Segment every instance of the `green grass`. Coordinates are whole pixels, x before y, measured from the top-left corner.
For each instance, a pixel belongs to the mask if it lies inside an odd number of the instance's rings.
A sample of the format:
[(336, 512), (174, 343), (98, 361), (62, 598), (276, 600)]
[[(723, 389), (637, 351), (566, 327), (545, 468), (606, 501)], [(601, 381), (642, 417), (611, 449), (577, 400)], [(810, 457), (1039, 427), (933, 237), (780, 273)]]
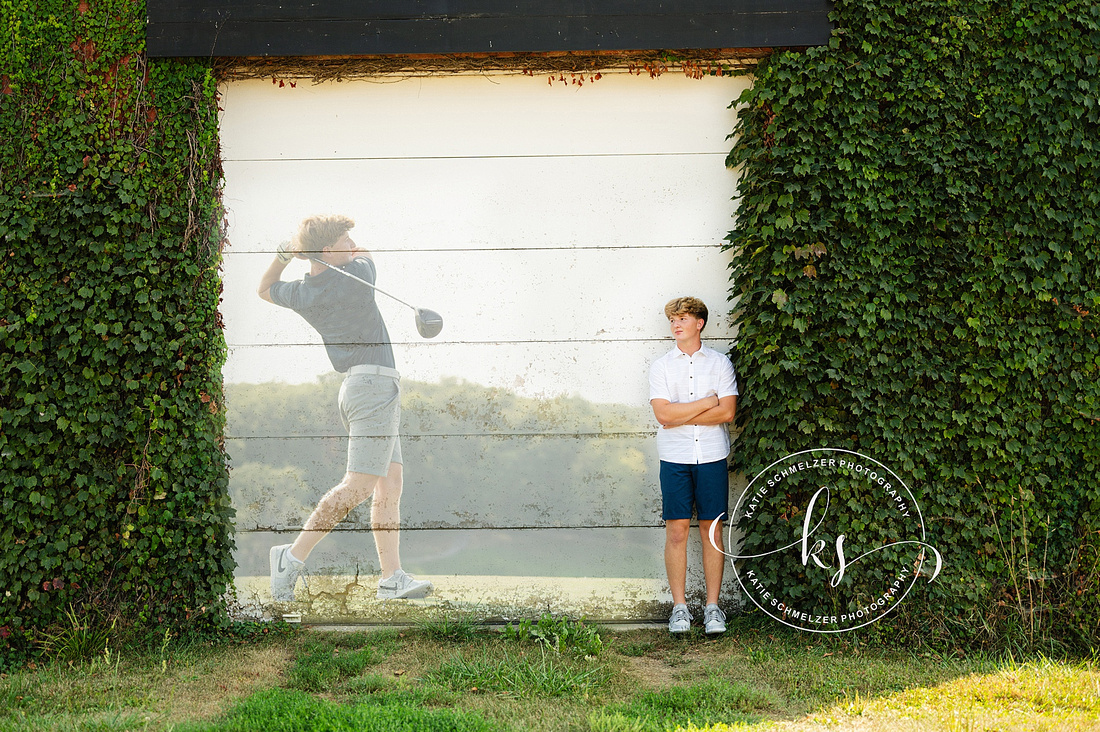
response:
[(541, 649), (538, 653), (520, 655), (507, 653), (497, 656), (486, 652), (472, 659), (455, 656), (425, 677), (427, 681), (437, 683), (456, 691), (492, 692), (525, 698), (540, 697), (587, 697), (601, 689), (609, 679), (610, 673), (604, 665), (572, 660)]
[(211, 723), (187, 725), (179, 728), (181, 732), (365, 732), (477, 732), (495, 730), (496, 726), (475, 713), (449, 709), (436, 710), (392, 704), (341, 704), (321, 699), (301, 691), (282, 689), (271, 689), (256, 694), (236, 705), (222, 720)]
[[(315, 631), (255, 633), (241, 646), (239, 639), (183, 641), (173, 638), (133, 646), (116, 639), (85, 661), (73, 661), (68, 653), (0, 676), (0, 730), (299, 730), (322, 729), (409, 730), (516, 730), (596, 732), (823, 730), (1096, 730), (1100, 732), (1100, 669), (1096, 658), (1007, 657), (893, 650), (861, 643), (859, 637), (825, 638), (766, 628), (737, 626), (718, 640), (699, 633), (675, 639), (662, 630), (602, 631), (597, 655), (580, 655), (560, 639), (575, 629), (544, 622), (548, 637), (558, 631), (557, 644), (522, 634), (512, 637), (448, 619), (433, 626), (345, 633)], [(133, 647), (121, 655), (107, 649)]]
[(338, 688), (340, 684), (357, 677), (366, 669), (379, 663), (397, 648), (397, 634), (393, 630), (367, 634), (362, 632), (345, 634), (327, 633), (310, 634), (302, 643), (295, 661), (288, 674), (288, 687), (308, 692), (326, 692)]
[(460, 643), (473, 641), (482, 636), (485, 631), (483, 625), (473, 620), (461, 617), (447, 616), (441, 618), (422, 621), (417, 627), (424, 636), (430, 640), (441, 643)]
[(737, 683), (726, 683), (711, 679), (704, 682), (657, 691), (642, 692), (627, 703), (606, 707), (590, 715), (588, 721), (593, 730), (614, 730), (627, 729), (642, 732), (657, 732), (692, 725), (707, 725), (713, 723), (749, 723), (761, 720), (763, 713), (781, 708), (780, 700), (775, 695)]
[(652, 641), (646, 641), (632, 641), (621, 644), (618, 650), (623, 656), (640, 657), (644, 657), (653, 651), (656, 647), (656, 643)]

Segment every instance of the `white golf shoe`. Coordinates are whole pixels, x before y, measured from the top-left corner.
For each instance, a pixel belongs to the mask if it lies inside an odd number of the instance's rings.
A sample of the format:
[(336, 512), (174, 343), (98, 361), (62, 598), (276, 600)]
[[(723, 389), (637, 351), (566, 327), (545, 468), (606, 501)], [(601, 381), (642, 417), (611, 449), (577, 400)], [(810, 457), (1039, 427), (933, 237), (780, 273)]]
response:
[(304, 574), (305, 564), (290, 553), (291, 544), (272, 546), (269, 555), (272, 598), (278, 602), (294, 602), (294, 590), (298, 578)]
[(381, 599), (417, 599), (425, 597), (432, 592), (433, 586), (430, 581), (422, 580), (417, 580), (399, 568), (391, 577), (380, 580), (378, 584), (377, 597)]

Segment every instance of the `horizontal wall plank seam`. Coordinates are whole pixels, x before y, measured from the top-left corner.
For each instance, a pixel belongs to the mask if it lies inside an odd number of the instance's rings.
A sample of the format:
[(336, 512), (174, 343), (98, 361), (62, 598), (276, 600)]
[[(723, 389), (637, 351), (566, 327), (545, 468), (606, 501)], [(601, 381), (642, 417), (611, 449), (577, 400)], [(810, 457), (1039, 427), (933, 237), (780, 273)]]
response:
[[(656, 428), (647, 430), (605, 432), (497, 432), (439, 433), (401, 433), (402, 440), (411, 440), (415, 441), (430, 438), (480, 438), (489, 437), (493, 438), (512, 437), (583, 438), (605, 439), (632, 438), (640, 436), (650, 437), (656, 433)], [(264, 440), (305, 440), (328, 439), (347, 439), (347, 433), (327, 433), (329, 434), (289, 435), (233, 435), (227, 434), (225, 440), (255, 441)]]
[[(726, 244), (697, 244), (679, 245), (657, 244), (642, 244), (638, 245), (613, 245), (609, 246), (591, 245), (574, 246), (504, 247), (421, 248), (411, 249), (386, 249), (371, 247), (372, 254), (389, 253), (462, 253), (485, 252), (541, 252), (600, 251), (609, 252), (627, 250), (654, 250), (663, 249), (675, 252), (681, 252), (688, 249), (721, 250), (728, 248)], [(274, 255), (275, 249), (265, 249), (234, 252), (227, 249), (227, 254), (240, 255), (252, 254), (265, 255)]]
[[(652, 524), (583, 524), (558, 526), (554, 525), (509, 525), (489, 526), (441, 526), (401, 527), (401, 533), (416, 531), (426, 532), (443, 531), (496, 531), (500, 530), (531, 531), (563, 531), (596, 530), (647, 529), (663, 528), (665, 524), (661, 522)], [(281, 530), (271, 527), (261, 527), (242, 529), (238, 528), (236, 533), (288, 533), (300, 531), (302, 527), (286, 524)], [(341, 524), (332, 530), (332, 533), (354, 532), (369, 533), (369, 528)]]
[[(662, 343), (666, 340), (647, 338), (609, 338), (607, 339), (540, 339), (516, 340), (476, 341), (472, 340), (458, 341), (444, 341), (449, 345), (504, 345), (549, 344), (601, 344), (624, 343)], [(261, 347), (282, 348), (302, 346), (324, 346), (322, 342), (315, 342), (279, 343), (275, 344), (263, 343), (227, 343), (229, 348)], [(347, 343), (332, 341), (331, 345), (365, 345), (361, 342)], [(710, 338), (704, 340), (713, 345), (715, 340), (729, 340), (730, 338)], [(670, 351), (672, 345), (672, 341), (667, 341)], [(391, 340), (390, 343), (398, 343)]]
[(555, 153), (533, 154), (480, 155), (387, 156), (340, 156), (326, 157), (320, 156), (264, 158), (243, 158), (223, 157), (223, 163), (270, 163), (315, 162), (380, 161), (421, 161), (444, 160), (486, 160), (509, 159), (550, 159), (563, 158), (567, 159), (604, 158), (686, 157), (711, 156), (724, 158), (730, 154), (728, 150), (709, 151), (657, 152), (599, 153)]

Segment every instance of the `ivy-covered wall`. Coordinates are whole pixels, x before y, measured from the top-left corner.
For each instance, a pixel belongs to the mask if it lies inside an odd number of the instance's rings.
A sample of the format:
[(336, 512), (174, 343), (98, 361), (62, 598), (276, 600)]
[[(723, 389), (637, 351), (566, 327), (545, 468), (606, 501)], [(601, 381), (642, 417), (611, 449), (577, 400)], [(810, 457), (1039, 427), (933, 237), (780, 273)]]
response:
[[(837, 31), (828, 47), (774, 55), (761, 66), (745, 104), (730, 162), (743, 170), (737, 228), (732, 234), (740, 342), (735, 355), (743, 387), (736, 467), (751, 475), (784, 453), (824, 445), (868, 452), (910, 478), (946, 567), (924, 603), (909, 602), (894, 629), (930, 627), (943, 636), (991, 639), (1017, 632), (1095, 644), (1100, 635), (1100, 391), (1100, 245), (1100, 109), (1100, 9), (1092, 2), (837, 2)], [(203, 61), (148, 62), (143, 55), (145, 6), (128, 0), (0, 1), (0, 379), (0, 653), (18, 653), (36, 632), (60, 621), (70, 605), (99, 620), (178, 623), (214, 615), (231, 571), (220, 369), (225, 353), (217, 311), (221, 236), (215, 78)]]
[(218, 313), (221, 230), (215, 81), (207, 65), (184, 61), (148, 62), (144, 56), (145, 5), (131, 0), (1, 0), (0, 35), (0, 322), (0, 655), (20, 652), (35, 633), (62, 619), (70, 604), (78, 617), (138, 624), (179, 623), (212, 616), (231, 576), (230, 514), (222, 439), (221, 368), (225, 350)]
[[(773, 55), (761, 66), (745, 103), (729, 163), (742, 168), (737, 225), (728, 239), (735, 252), (733, 283), (740, 334), (735, 359), (743, 385), (736, 464), (751, 476), (786, 453), (823, 446), (859, 451), (883, 462), (910, 481), (928, 525), (929, 541), (944, 554), (944, 571), (919, 600), (903, 604), (900, 621), (876, 625), (971, 640), (1049, 637), (1093, 646), (1100, 638), (1100, 341), (1100, 6), (1090, 0), (1015, 2), (936, 0), (840, 0), (835, 6), (836, 30), (828, 47)], [(839, 533), (871, 530), (877, 519), (859, 504), (848, 506)], [(774, 511), (798, 511), (807, 496), (773, 495)], [(747, 551), (777, 541), (765, 531), (749, 537)], [(775, 579), (791, 569), (776, 560), (768, 568)]]

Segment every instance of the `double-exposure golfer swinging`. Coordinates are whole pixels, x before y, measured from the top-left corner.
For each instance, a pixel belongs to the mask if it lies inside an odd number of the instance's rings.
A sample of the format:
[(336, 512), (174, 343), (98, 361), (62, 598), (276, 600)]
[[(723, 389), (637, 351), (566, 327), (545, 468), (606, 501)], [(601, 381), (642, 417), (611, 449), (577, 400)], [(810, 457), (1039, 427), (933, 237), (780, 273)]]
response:
[[(339, 392), (340, 416), (349, 433), (347, 467), (343, 480), (322, 497), (293, 543), (273, 547), (270, 551), (271, 592), (275, 601), (293, 602), (295, 586), (313, 549), (351, 510), (372, 496), (371, 523), (382, 574), (376, 595), (382, 599), (423, 598), (433, 590), (430, 582), (413, 578), (401, 569), (399, 541), (402, 463), (400, 435), (400, 380), (386, 326), (375, 302), (376, 266), (369, 252), (358, 248), (348, 233), (355, 221), (344, 216), (315, 216), (303, 220), (293, 241), (279, 246), (276, 258), (263, 275), (257, 291), (262, 299), (298, 312), (321, 336), (334, 369), (346, 375)], [(309, 261), (311, 269), (301, 280), (282, 282), (282, 272), (294, 257)]]

